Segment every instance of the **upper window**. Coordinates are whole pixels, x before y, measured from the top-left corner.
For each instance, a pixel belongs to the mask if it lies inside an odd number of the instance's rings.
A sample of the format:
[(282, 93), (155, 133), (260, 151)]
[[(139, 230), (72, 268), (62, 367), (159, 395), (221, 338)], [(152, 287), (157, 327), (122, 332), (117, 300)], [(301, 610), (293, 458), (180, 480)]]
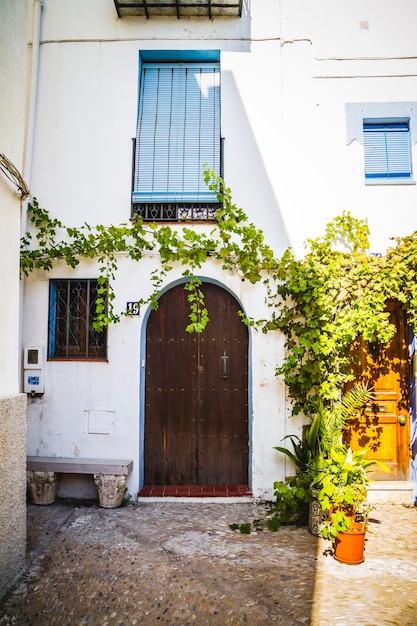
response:
[(97, 299), (99, 297), (97, 280), (59, 279), (50, 281), (49, 305), (48, 358), (83, 359), (105, 359), (107, 355), (107, 335), (106, 330), (98, 332), (92, 330), (91, 325), (94, 319)]
[(369, 102), (345, 103), (346, 118), (347, 144), (355, 140), (364, 145), (365, 177), (365, 185), (414, 185), (412, 169), (412, 146), (417, 143), (417, 102), (408, 101), (406, 102)]
[(374, 119), (370, 120), (365, 119), (363, 123), (365, 170), (365, 176), (366, 182), (374, 182), (410, 180), (412, 175), (409, 120), (395, 121)]
[(134, 157), (133, 191), (132, 195), (133, 213), (150, 220), (212, 219), (219, 204), (217, 195), (210, 191), (204, 181), (203, 171), (205, 167), (221, 176), (220, 101), (220, 67), (218, 51), (201, 52), (166, 51), (162, 52), (142, 52), (140, 56), (141, 61), (137, 129)]

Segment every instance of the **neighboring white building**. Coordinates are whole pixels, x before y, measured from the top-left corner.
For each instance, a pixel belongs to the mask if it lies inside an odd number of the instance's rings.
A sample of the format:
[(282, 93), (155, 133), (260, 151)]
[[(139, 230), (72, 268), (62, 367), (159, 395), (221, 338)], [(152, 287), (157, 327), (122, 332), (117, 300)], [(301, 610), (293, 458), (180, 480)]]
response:
[(28, 69), (31, 65), (28, 50), (29, 16), (27, 0), (6, 0), (0, 4), (0, 223), (0, 264), (2, 271), (2, 294), (0, 312), (1, 343), (0, 360), (0, 573), (0, 598), (8, 590), (22, 570), (25, 563), (26, 531), (26, 416), (27, 398), (21, 391), (20, 346), (20, 301), (19, 254), (21, 230), (21, 215), (27, 190), (23, 177), (25, 165), (26, 121), (28, 106)]
[[(131, 217), (132, 187), (132, 138), (138, 137), (133, 202), (144, 212), (167, 206), (152, 186), (154, 168), (141, 166), (159, 162), (153, 141), (166, 153), (169, 133), (178, 130), (179, 120), (160, 130), (156, 121), (162, 99), (180, 101), (184, 125), (186, 105), (194, 109), (198, 97), (203, 111), (199, 131), (211, 130), (215, 135), (198, 140), (215, 152), (212, 166), (222, 172), (235, 202), (264, 233), (278, 256), (289, 246), (302, 255), (304, 240), (322, 234), (327, 223), (345, 210), (370, 221), (372, 252), (385, 252), (390, 237), (408, 234), (416, 229), (417, 192), (412, 173), (417, 157), (417, 81), (414, 28), (417, 7), (412, 0), (400, 0), (395, 12), (387, 1), (355, 0), (341, 5), (329, 0), (229, 0), (228, 16), (209, 15), (209, 2), (194, 2), (201, 16), (161, 16), (163, 3), (146, 17), (145, 2), (106, 0), (43, 0), (31, 191), (41, 205), (67, 225), (124, 223)], [(274, 375), (284, 356), (282, 336), (245, 331), (237, 341), (233, 324), (209, 339), (216, 350), (203, 362), (196, 343), (180, 352), (185, 340), (179, 329), (173, 340), (179, 346), (176, 354), (159, 344), (157, 327), (163, 320), (183, 322), (181, 297), (175, 286), (181, 283), (182, 267), (174, 269), (163, 288), (159, 318), (146, 309), (109, 327), (106, 346), (92, 353), (75, 339), (57, 340), (65, 328), (58, 317), (73, 305), (79, 307), (94, 290), (98, 272), (95, 261), (82, 261), (74, 271), (59, 263), (48, 273), (39, 271), (25, 281), (22, 346), (41, 346), (45, 349), (44, 395), (28, 399), (28, 454), (36, 456), (131, 459), (135, 462), (126, 486), (134, 497), (144, 484), (246, 483), (256, 498), (271, 498), (274, 482), (291, 471), (273, 448), (286, 434), (300, 432), (301, 421), (292, 417), (284, 386)], [(215, 311), (241, 306), (247, 315), (260, 319), (265, 312), (261, 290), (207, 261), (200, 275), (208, 284)], [(124, 311), (127, 303), (150, 294), (150, 275), (159, 260), (151, 253), (137, 264), (121, 256), (115, 283), (115, 310)], [(379, 132), (401, 147), (395, 176), (384, 170), (366, 145), (368, 135)], [(210, 206), (210, 198), (186, 186), (182, 190), (168, 186), (165, 197), (172, 207)], [(61, 483), (60, 495), (94, 496), (93, 480), (67, 476)], [(212, 367), (218, 368), (219, 386), (201, 396), (200, 377)], [(138, 147), (151, 123), (158, 134), (144, 149)], [(238, 414), (233, 426), (223, 429), (236, 405)], [(210, 424), (200, 448), (198, 426)], [(168, 359), (173, 359), (165, 379), (157, 378)], [(223, 452), (224, 439), (239, 442)], [(168, 172), (176, 171), (178, 158), (167, 164)], [(233, 351), (238, 343), (242, 351), (236, 363)], [(210, 120), (204, 107), (209, 103), (213, 114)], [(184, 86), (189, 68), (192, 86)], [(170, 387), (169, 376), (179, 375)]]

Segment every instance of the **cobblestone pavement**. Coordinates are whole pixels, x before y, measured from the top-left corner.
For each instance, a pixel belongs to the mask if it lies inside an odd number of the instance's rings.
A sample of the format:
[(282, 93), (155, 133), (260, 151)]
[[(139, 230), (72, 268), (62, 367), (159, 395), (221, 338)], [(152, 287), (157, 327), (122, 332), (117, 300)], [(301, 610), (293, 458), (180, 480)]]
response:
[(183, 502), (148, 502), (117, 509), (102, 509), (95, 504), (85, 505), (58, 500), (54, 505), (45, 507), (28, 505), (28, 539), (26, 572), (0, 605), (0, 625), (67, 626), (89, 624), (103, 626), (124, 625), (252, 625), (272, 624), (326, 626), (380, 626), (384, 625), (417, 626), (417, 509), (393, 504), (377, 505), (372, 514), (373, 520), (366, 544), (366, 561), (359, 565), (343, 565), (324, 553), (330, 544), (312, 536), (306, 528), (285, 527), (274, 533), (266, 531), (245, 535), (229, 529), (229, 523), (248, 522), (263, 515), (265, 507), (248, 502), (231, 503)]

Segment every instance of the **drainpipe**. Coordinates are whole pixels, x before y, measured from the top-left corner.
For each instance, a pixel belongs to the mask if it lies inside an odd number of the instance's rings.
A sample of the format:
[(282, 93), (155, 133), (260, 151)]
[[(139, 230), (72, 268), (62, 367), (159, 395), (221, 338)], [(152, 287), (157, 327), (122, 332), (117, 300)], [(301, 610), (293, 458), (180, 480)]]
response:
[[(43, 4), (43, 0), (33, 0), (33, 21), (32, 44), (32, 54), (30, 72), (30, 82), (27, 121), (26, 127), (25, 148), (25, 156), (24, 161), (23, 176), (30, 190), (31, 187), (31, 178), (35, 121), (37, 98), (40, 43), (41, 21), (41, 12)], [(26, 218), (24, 220), (26, 227)]]

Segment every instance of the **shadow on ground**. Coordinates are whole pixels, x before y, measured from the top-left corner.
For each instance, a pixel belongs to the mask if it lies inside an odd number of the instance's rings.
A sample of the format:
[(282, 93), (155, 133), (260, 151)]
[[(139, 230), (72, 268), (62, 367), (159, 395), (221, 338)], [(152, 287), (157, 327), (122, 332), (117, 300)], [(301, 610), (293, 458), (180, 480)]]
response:
[[(368, 536), (365, 562), (357, 566), (344, 565), (323, 554), (329, 543), (314, 538), (306, 528), (285, 527), (274, 533), (266, 531), (245, 535), (230, 530), (229, 524), (251, 521), (264, 515), (266, 507), (252, 503), (150, 502), (107, 511), (93, 503), (83, 504), (60, 500), (48, 507), (28, 505), (27, 570), (0, 606), (0, 624), (65, 625), (93, 624), (98, 625), (209, 625), (272, 624), (326, 626), (398, 624), (402, 626), (416, 626), (417, 615), (415, 551), (417, 546), (416, 509), (390, 505), (377, 506)], [(393, 534), (393, 541), (387, 541), (386, 530)]]

